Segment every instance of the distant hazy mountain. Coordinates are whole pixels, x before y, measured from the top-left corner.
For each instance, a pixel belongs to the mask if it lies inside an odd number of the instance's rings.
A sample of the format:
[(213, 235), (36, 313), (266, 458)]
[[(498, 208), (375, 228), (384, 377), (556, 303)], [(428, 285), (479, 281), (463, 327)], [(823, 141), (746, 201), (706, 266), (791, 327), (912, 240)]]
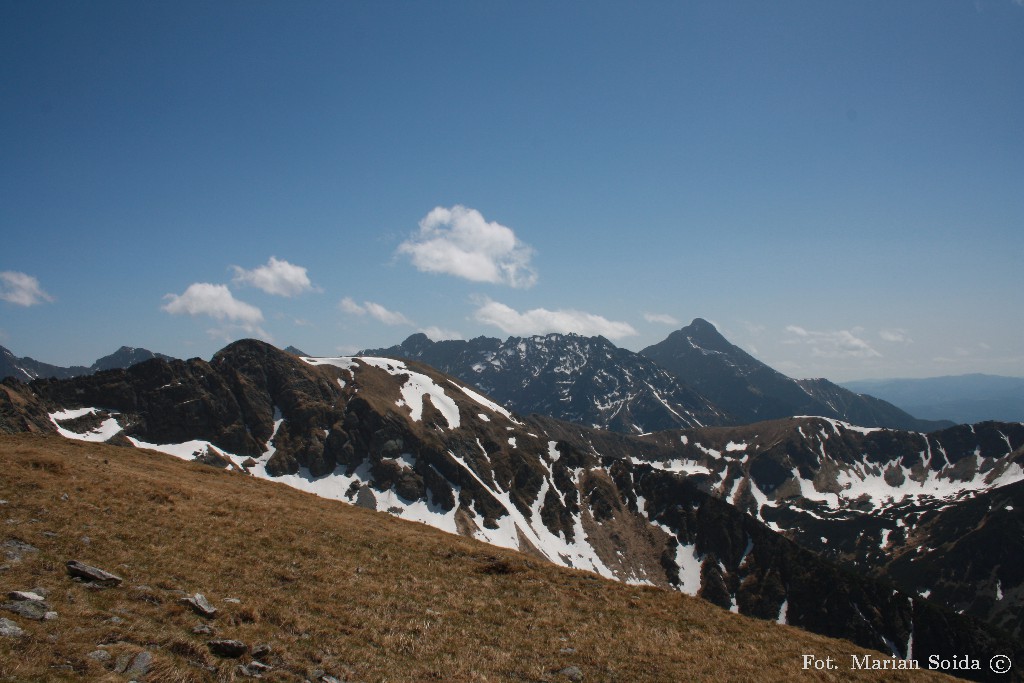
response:
[(41, 378), (56, 378), (61, 379), (90, 374), (103, 370), (122, 369), (153, 358), (171, 359), (171, 357), (161, 354), (154, 353), (146, 349), (123, 346), (115, 352), (96, 361), (90, 366), (77, 366), (65, 367), (44, 363), (28, 357), (19, 358), (6, 348), (0, 346), (0, 379), (11, 377), (24, 381)]
[(957, 375), (918, 379), (861, 380), (842, 383), (846, 388), (859, 393), (868, 393), (888, 401), (921, 418), (952, 420), (959, 423), (971, 423), (989, 420), (1016, 422), (1024, 421), (1024, 378), (1007, 377), (981, 374)]
[(855, 393), (824, 379), (796, 380), (786, 376), (751, 356), (722, 336), (711, 323), (699, 318), (659, 343), (643, 349), (640, 353), (650, 358), (742, 423), (748, 423), (804, 415), (834, 418), (865, 426), (927, 431), (949, 425), (921, 420), (885, 401)]

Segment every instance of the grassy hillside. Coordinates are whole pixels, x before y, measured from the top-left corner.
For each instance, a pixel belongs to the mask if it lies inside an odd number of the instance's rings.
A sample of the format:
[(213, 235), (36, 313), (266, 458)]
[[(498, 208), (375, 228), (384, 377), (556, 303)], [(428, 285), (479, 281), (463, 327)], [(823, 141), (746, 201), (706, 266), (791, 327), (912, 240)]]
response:
[[(879, 673), (848, 670), (851, 654), (869, 654), (853, 645), (726, 612), (704, 601), (661, 589), (626, 586), (352, 506), (318, 498), (280, 485), (146, 451), (68, 441), (52, 436), (0, 436), (0, 585), (4, 592), (40, 590), (57, 619), (33, 621), (0, 609), (24, 634), (0, 639), (0, 681), (129, 680), (117, 672), (145, 650), (152, 659), (140, 681), (246, 680), (238, 666), (252, 663), (251, 653), (236, 659), (217, 656), (207, 646), (212, 638), (237, 639), (250, 647), (268, 643), (263, 680), (438, 681), (950, 680), (924, 671)], [(70, 579), (64, 564), (73, 559), (105, 569), (125, 579), (119, 587), (102, 589)], [(179, 599), (199, 592), (220, 610), (214, 618), (202, 618)], [(834, 658), (840, 669), (829, 672), (801, 671), (802, 654)], [(194, 633), (204, 623), (213, 633)]]

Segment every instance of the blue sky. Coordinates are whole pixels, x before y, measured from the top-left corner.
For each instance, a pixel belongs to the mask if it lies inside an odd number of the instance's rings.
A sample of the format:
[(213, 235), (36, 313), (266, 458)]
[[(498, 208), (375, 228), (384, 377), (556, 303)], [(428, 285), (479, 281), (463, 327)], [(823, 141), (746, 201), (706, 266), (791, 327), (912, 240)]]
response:
[(42, 2), (0, 2), (0, 345), (49, 363), (86, 364), (126, 343), (181, 357), (208, 357), (230, 340), (253, 335), (322, 356), (395, 343), (422, 329), (436, 338), (580, 331), (638, 351), (699, 316), (711, 320), (732, 341), (790, 376), (846, 379), (983, 372), (1024, 376), (1024, 189), (1024, 4), (1018, 0), (605, 2)]

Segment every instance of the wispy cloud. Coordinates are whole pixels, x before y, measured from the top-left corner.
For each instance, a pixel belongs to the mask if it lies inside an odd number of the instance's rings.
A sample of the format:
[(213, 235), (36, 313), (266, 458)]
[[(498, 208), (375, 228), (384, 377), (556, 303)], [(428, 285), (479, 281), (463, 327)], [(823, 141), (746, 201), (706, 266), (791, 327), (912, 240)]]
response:
[(649, 312), (642, 315), (647, 322), (663, 324), (675, 326), (681, 324), (681, 321), (670, 315), (666, 314), (649, 313)]
[(314, 291), (314, 287), (305, 268), (271, 256), (267, 264), (259, 266), (251, 270), (247, 270), (237, 266), (232, 266), (235, 275), (232, 281), (237, 284), (255, 287), (269, 294), (286, 297), (292, 297), (307, 291)]
[(403, 313), (392, 311), (377, 303), (369, 301), (364, 301), (362, 305), (357, 303), (350, 297), (345, 297), (337, 304), (341, 310), (346, 313), (360, 316), (367, 315), (387, 325), (402, 325), (415, 326), (415, 323), (408, 318)]
[(821, 331), (812, 331), (796, 325), (789, 325), (785, 329), (792, 336), (783, 342), (789, 344), (800, 344), (808, 346), (812, 356), (822, 358), (866, 358), (881, 357), (881, 354), (859, 335), (863, 334), (863, 329), (858, 327), (847, 330)]
[(459, 340), (464, 339), (464, 336), (458, 331), (444, 329), (437, 326), (430, 326), (425, 328), (421, 328), (420, 332), (424, 333), (427, 337), (434, 341), (451, 340)]
[(38, 280), (34, 277), (25, 273), (14, 271), (2, 271), (0, 275), (0, 300), (17, 305), (26, 307), (54, 301), (53, 297), (43, 290)]
[(460, 205), (450, 208), (436, 207), (419, 222), (419, 231), (398, 246), (397, 253), (409, 256), (414, 267), (423, 272), (447, 274), (473, 281), (500, 284), (521, 288), (531, 287), (537, 280), (537, 274), (530, 264), (533, 253), (532, 247), (520, 241), (512, 229), (498, 223), (486, 221), (480, 212)]
[(520, 312), (504, 304), (485, 298), (474, 314), (475, 320), (497, 327), (508, 334), (516, 336), (526, 336), (553, 333), (576, 333), (587, 336), (600, 335), (612, 340), (638, 335), (637, 331), (628, 323), (608, 320), (602, 316), (572, 309), (550, 310), (541, 307)]
[(893, 329), (884, 329), (879, 332), (879, 337), (884, 341), (892, 343), (912, 344), (914, 340), (910, 338), (908, 331), (900, 328), (895, 328)]
[(205, 315), (220, 321), (227, 321), (249, 325), (255, 325), (263, 321), (263, 315), (259, 308), (236, 299), (227, 286), (207, 283), (192, 283), (182, 295), (168, 294), (163, 298), (168, 301), (161, 309), (173, 315), (187, 314), (192, 316)]

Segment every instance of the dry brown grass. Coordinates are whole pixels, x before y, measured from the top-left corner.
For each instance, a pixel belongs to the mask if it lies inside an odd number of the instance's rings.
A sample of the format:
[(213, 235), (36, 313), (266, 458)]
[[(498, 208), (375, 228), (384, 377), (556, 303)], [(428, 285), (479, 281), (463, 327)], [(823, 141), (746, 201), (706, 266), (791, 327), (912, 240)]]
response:
[[(882, 674), (847, 670), (851, 654), (867, 652), (850, 644), (724, 612), (705, 602), (665, 590), (626, 586), (341, 503), (325, 500), (279, 485), (145, 451), (79, 443), (48, 436), (0, 437), (0, 544), (14, 538), (40, 549), (17, 560), (1, 558), (0, 586), (6, 591), (44, 588), (59, 619), (34, 623), (4, 612), (27, 632), (21, 639), (0, 638), (0, 681), (126, 680), (86, 655), (102, 647), (116, 659), (147, 648), (155, 659), (146, 681), (235, 681), (237, 661), (213, 656), (193, 627), (206, 621), (219, 637), (272, 645), (270, 681), (303, 681), (320, 671), (350, 681), (566, 681), (565, 667), (578, 666), (586, 681), (950, 680), (924, 672)], [(119, 588), (96, 589), (69, 579), (63, 565), (74, 558), (118, 574), (126, 580)], [(179, 602), (182, 593), (203, 593), (221, 612), (205, 621)], [(828, 674), (800, 671), (802, 653), (834, 657), (843, 668)]]

